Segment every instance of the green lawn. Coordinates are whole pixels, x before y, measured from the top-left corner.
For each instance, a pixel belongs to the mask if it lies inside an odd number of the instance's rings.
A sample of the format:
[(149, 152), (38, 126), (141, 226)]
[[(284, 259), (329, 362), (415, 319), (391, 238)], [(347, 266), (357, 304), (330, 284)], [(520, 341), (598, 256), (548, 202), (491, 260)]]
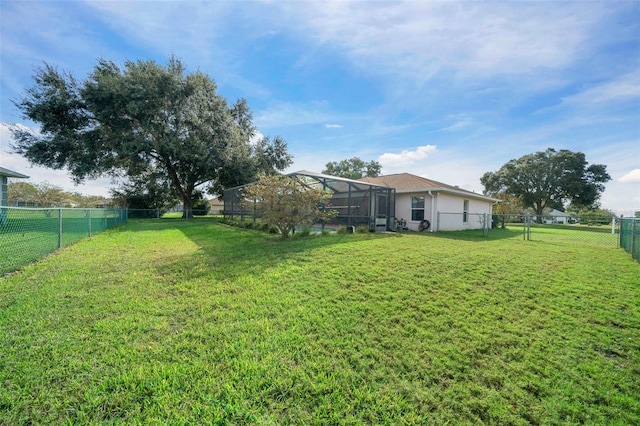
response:
[(418, 233), (331, 235), (281, 241), (275, 236), (223, 226), (208, 218), (187, 221), (171, 219), (135, 221), (80, 242), (11, 276), (0, 278), (0, 424), (334, 424), (445, 424), (473, 423), (518, 424), (640, 424), (640, 266), (623, 249), (541, 240), (523, 241), (520, 231), (492, 230), (488, 238), (452, 233), (426, 235)]

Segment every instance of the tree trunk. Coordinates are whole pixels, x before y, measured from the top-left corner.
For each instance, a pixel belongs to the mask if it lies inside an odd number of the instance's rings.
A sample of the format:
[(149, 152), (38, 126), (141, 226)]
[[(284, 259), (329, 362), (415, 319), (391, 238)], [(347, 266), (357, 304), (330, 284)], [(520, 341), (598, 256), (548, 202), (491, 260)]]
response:
[(183, 213), (182, 218), (185, 219), (193, 219), (193, 211), (192, 207), (191, 194), (187, 194), (186, 191), (183, 195)]
[(289, 236), (291, 232), (292, 228), (291, 228), (287, 226), (278, 226), (279, 229), (281, 233), (281, 238), (283, 239), (287, 239)]
[(536, 216), (536, 223), (541, 224), (543, 223), (543, 218), (544, 208), (545, 206), (540, 202), (536, 202), (535, 206)]

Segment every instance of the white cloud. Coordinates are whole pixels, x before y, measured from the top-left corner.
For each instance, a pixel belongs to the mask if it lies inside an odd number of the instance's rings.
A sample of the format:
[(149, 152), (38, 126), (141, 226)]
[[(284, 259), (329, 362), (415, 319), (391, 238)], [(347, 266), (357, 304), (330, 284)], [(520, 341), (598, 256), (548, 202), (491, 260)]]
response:
[[(311, 51), (340, 52), (353, 67), (366, 74), (384, 75), (398, 82), (408, 78), (412, 84), (420, 86), (435, 76), (470, 78), (519, 75), (537, 78), (541, 70), (562, 69), (574, 63), (577, 58), (588, 54), (590, 33), (609, 11), (600, 3), (580, 4), (552, 3), (478, 3), (401, 1), (397, 2), (358, 2), (324, 1), (297, 3), (253, 3), (249, 8), (242, 4), (223, 2), (189, 2), (187, 7), (180, 2), (139, 2), (87, 2), (86, 6), (94, 9), (102, 20), (120, 34), (164, 54), (170, 49), (174, 52), (192, 52), (191, 57), (201, 66), (213, 67), (233, 84), (248, 87), (255, 83), (245, 80), (240, 73), (243, 52), (247, 47), (243, 41), (278, 34), (306, 41)], [(234, 38), (231, 46), (224, 42), (226, 36), (240, 31), (244, 38)], [(247, 89), (253, 92), (270, 92), (264, 88), (258, 86)], [(540, 79), (548, 81), (548, 75)]]
[(332, 122), (337, 116), (328, 110), (328, 104), (325, 102), (314, 102), (307, 104), (303, 103), (281, 102), (276, 102), (267, 108), (255, 114), (255, 121), (258, 126), (262, 128), (277, 127), (281, 128), (283, 127)]
[(601, 200), (600, 199), (602, 207), (614, 211), (614, 213), (628, 217), (633, 215), (635, 211), (640, 211), (640, 181), (636, 181), (632, 183), (621, 183), (619, 180), (606, 183), (606, 190), (602, 193)]
[(452, 117), (453, 123), (439, 130), (445, 132), (459, 131), (460, 130), (467, 129), (472, 126), (477, 124), (474, 119), (467, 114), (462, 114)]
[(184, 63), (189, 70), (201, 69), (213, 76), (218, 84), (238, 88), (247, 96), (256, 97), (268, 97), (272, 94), (269, 89), (243, 75), (242, 63), (246, 60), (247, 42), (253, 39), (273, 34), (272, 21), (265, 18), (267, 12), (258, 5), (248, 7), (230, 2), (187, 2), (183, 1), (153, 2), (124, 2), (114, 1), (100, 2), (85, 0), (85, 5), (95, 10), (97, 18), (132, 44), (143, 46), (151, 56), (161, 55), (167, 59), (174, 54)]
[(627, 173), (618, 179), (619, 182), (626, 183), (633, 183), (640, 182), (640, 168), (637, 168)]
[(395, 2), (336, 2), (305, 3), (299, 12), (305, 17), (297, 24), (315, 29), (307, 32), (317, 43), (335, 46), (345, 53), (356, 67), (368, 71), (400, 74), (420, 82), (426, 81), (436, 74), (448, 71), (467, 76), (492, 75), (536, 74), (538, 69), (559, 69), (571, 64), (577, 57), (584, 54), (589, 32), (607, 11), (599, 4), (584, 8), (583, 4), (525, 3)]
[[(102, 179), (90, 180), (80, 185), (75, 184), (66, 170), (56, 170), (30, 164), (27, 159), (17, 154), (13, 153), (10, 146), (13, 141), (10, 129), (10, 125), (6, 123), (0, 123), (0, 166), (23, 174), (29, 176), (28, 182), (39, 183), (46, 182), (59, 187), (68, 192), (77, 192), (88, 195), (110, 196), (109, 189), (114, 186), (109, 178)], [(38, 129), (28, 128), (36, 133)], [(18, 124), (18, 126), (27, 127)]]
[(399, 153), (384, 153), (377, 159), (383, 167), (401, 167), (410, 165), (418, 161), (426, 159), (431, 153), (437, 152), (437, 147), (433, 145), (418, 146), (415, 150), (403, 150)]
[(616, 102), (631, 100), (640, 98), (640, 71), (636, 71), (622, 76), (615, 80), (599, 85), (592, 87), (577, 94), (563, 98), (563, 104), (582, 106), (592, 106), (601, 107), (602, 104)]
[(344, 127), (342, 125), (338, 124), (333, 124), (327, 123), (326, 125), (325, 123), (325, 128), (331, 129), (336, 128), (336, 129)]

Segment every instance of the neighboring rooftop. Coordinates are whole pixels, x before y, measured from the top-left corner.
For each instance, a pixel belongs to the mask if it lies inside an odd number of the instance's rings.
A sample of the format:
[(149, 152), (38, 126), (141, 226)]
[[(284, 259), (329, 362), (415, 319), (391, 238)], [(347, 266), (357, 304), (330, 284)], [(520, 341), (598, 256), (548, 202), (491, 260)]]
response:
[(20, 173), (1, 167), (0, 168), (0, 176), (10, 177), (15, 178), (20, 178), (27, 179), (30, 177), (28, 176)]

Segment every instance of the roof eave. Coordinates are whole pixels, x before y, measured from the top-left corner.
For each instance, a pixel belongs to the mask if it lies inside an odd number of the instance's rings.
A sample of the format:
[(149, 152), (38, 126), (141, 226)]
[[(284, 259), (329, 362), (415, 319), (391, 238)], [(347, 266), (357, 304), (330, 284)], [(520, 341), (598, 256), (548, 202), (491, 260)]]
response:
[(461, 190), (459, 191), (453, 190), (448, 188), (437, 187), (433, 188), (409, 189), (400, 190), (396, 189), (397, 194), (407, 193), (428, 192), (439, 192), (448, 193), (480, 199), (493, 202), (500, 202), (501, 200), (476, 193)]
[(0, 176), (15, 178), (27, 179), (31, 177), (2, 167), (0, 167)]

